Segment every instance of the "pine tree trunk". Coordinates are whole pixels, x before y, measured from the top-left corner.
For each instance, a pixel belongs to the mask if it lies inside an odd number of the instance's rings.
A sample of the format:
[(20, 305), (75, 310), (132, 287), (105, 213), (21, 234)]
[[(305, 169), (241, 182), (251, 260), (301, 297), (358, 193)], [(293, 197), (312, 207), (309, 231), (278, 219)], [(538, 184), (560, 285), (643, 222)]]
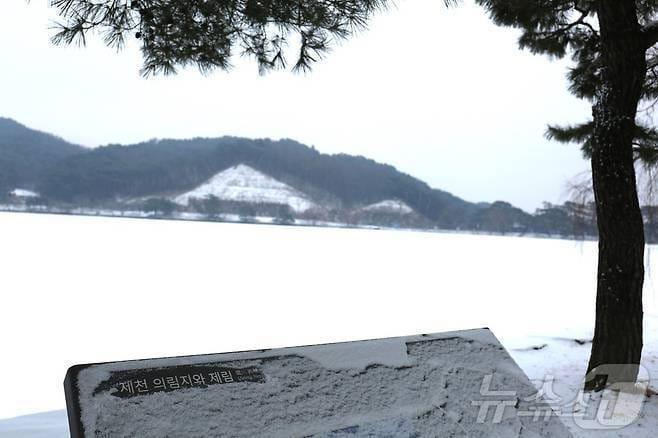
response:
[[(633, 141), (637, 111), (646, 72), (645, 47), (637, 17), (634, 0), (599, 0), (598, 14), (601, 34), (602, 72), (603, 83), (593, 108), (595, 126), (593, 152), (591, 161), (599, 237), (599, 250), (595, 332), (588, 370), (587, 390), (601, 390), (607, 384), (619, 382), (634, 382), (637, 377), (643, 343), (643, 318), (642, 295), (644, 276), (644, 237), (643, 222), (637, 192), (633, 153)], [(608, 376), (597, 376), (594, 371), (602, 365), (623, 365)]]

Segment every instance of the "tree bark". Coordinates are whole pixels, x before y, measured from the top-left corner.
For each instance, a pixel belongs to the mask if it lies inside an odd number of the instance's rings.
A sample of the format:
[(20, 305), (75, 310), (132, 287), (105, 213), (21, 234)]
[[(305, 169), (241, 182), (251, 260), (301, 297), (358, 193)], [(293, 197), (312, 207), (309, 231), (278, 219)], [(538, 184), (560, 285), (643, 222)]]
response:
[[(585, 389), (599, 391), (609, 384), (620, 382), (636, 382), (643, 344), (643, 316), (642, 295), (644, 276), (644, 239), (643, 221), (638, 198), (632, 145), (638, 105), (646, 75), (646, 43), (638, 19), (634, 0), (599, 0), (597, 11), (601, 36), (602, 85), (593, 107), (594, 124), (594, 144), (591, 161), (599, 237), (599, 246), (595, 332)], [(600, 374), (602, 366), (614, 365), (613, 371)]]

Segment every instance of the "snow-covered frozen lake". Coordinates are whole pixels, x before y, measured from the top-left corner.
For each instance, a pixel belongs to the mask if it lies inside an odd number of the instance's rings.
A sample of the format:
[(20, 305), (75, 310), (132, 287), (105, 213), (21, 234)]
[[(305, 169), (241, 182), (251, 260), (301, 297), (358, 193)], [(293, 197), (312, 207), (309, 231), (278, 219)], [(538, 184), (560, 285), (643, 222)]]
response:
[[(1, 271), (0, 328), (2, 342), (0, 419), (65, 408), (62, 383), (67, 368), (72, 364), (242, 350), (409, 335), (489, 326), (531, 378), (538, 379), (552, 373), (565, 388), (578, 388), (590, 347), (572, 341), (591, 338), (594, 316), (596, 242), (460, 234), (291, 227), (0, 213), (0, 267)], [(649, 251), (649, 274), (645, 290), (646, 333), (645, 364), (658, 378), (658, 282), (658, 258)], [(530, 347), (547, 344), (537, 352)]]

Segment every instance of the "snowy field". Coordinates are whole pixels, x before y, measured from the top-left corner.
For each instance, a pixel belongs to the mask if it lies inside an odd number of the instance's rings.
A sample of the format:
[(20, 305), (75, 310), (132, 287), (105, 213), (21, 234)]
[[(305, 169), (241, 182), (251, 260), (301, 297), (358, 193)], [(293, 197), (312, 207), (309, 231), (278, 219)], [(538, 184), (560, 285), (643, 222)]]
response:
[[(65, 408), (62, 383), (67, 367), (81, 363), (244, 350), (438, 332), (489, 326), (532, 380), (555, 379), (555, 390), (567, 400), (579, 389), (590, 347), (573, 341), (591, 339), (594, 314), (596, 243), (544, 239), (412, 232), (309, 228), (0, 213), (2, 291), (0, 298), (2, 348), (0, 400), (0, 419)], [(658, 282), (658, 257), (649, 252), (645, 297), (646, 335), (644, 366), (658, 379)], [(0, 437), (66, 437), (65, 415), (61, 412), (0, 422)], [(570, 423), (574, 436), (654, 436), (658, 423), (658, 397), (647, 402), (642, 418), (622, 431), (587, 432)]]

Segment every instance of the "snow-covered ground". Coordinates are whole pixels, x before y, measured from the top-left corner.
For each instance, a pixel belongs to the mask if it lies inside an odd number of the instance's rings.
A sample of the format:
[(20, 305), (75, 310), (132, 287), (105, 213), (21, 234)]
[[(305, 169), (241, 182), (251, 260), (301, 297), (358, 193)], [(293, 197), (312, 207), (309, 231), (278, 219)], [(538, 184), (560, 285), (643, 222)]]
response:
[(367, 211), (382, 212), (386, 212), (402, 214), (411, 214), (415, 211), (405, 203), (401, 201), (397, 200), (383, 200), (383, 201), (363, 207), (362, 210)]
[[(579, 389), (590, 346), (573, 341), (591, 339), (594, 313), (596, 243), (547, 239), (431, 233), (184, 222), (0, 213), (1, 270), (0, 329), (2, 342), (0, 419), (64, 408), (62, 381), (67, 368), (72, 364), (277, 347), (437, 332), (489, 326), (532, 380), (555, 380), (554, 390), (568, 402)], [(658, 377), (658, 286), (654, 278), (658, 262), (650, 249), (645, 293), (646, 341), (644, 364), (652, 376)], [(61, 412), (0, 422), (0, 437), (65, 437), (65, 415)], [(575, 437), (596, 436), (632, 437), (653, 436), (658, 427), (658, 397), (648, 401), (640, 420), (621, 431), (587, 431), (570, 422)], [(36, 433), (25, 432), (32, 424)]]
[(18, 188), (16, 188), (10, 192), (10, 195), (15, 197), (28, 198), (35, 198), (40, 196), (39, 193), (30, 190)]
[(7, 420), (0, 420), (0, 436), (4, 438), (69, 438), (68, 421), (66, 417), (66, 412), (61, 410), (18, 417)]
[(271, 203), (289, 205), (295, 212), (305, 212), (316, 205), (302, 193), (294, 188), (256, 170), (244, 164), (240, 164), (218, 173), (198, 187), (188, 192), (176, 196), (173, 200), (177, 203), (187, 206), (191, 198), (203, 199), (212, 196), (225, 200), (258, 203)]

